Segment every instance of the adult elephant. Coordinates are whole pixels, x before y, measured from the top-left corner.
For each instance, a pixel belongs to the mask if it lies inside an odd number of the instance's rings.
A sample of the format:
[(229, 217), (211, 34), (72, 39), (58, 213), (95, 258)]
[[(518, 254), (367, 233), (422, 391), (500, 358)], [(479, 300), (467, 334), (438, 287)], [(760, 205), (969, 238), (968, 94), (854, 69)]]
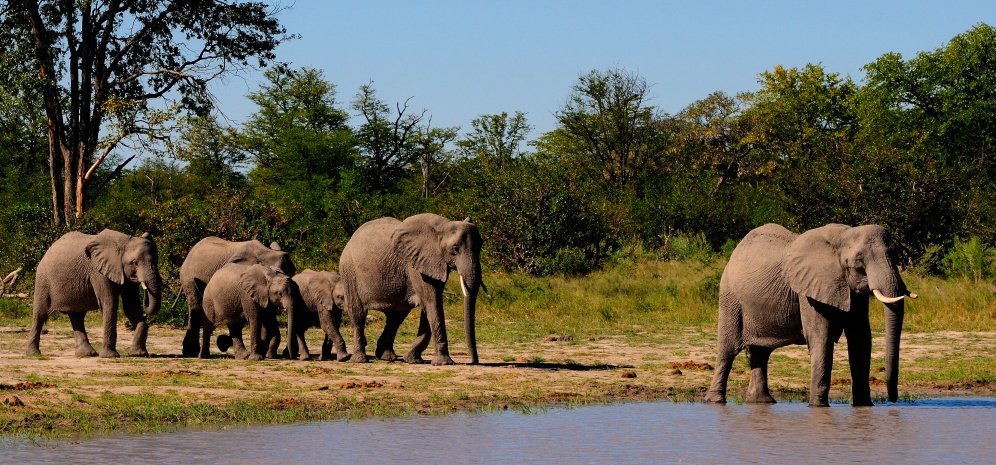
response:
[(298, 287), (302, 300), (295, 308), (294, 313), (288, 313), (288, 332), (286, 354), (289, 358), (310, 359), (310, 354), (305, 339), (307, 328), (320, 327), (326, 335), (322, 346), (320, 360), (343, 360), (349, 357), (339, 329), (341, 325), (344, 301), (343, 287), (339, 273), (331, 271), (316, 271), (308, 269), (294, 275), (293, 279)]
[(191, 249), (180, 268), (180, 282), (188, 304), (188, 318), (187, 331), (183, 341), (182, 354), (187, 357), (197, 357), (201, 350), (199, 342), (203, 311), (202, 299), (205, 288), (217, 271), (229, 262), (246, 265), (261, 264), (292, 277), (295, 273), (295, 268), (288, 254), (274, 241), (268, 248), (257, 240), (235, 242), (211, 236), (201, 240)]
[[(130, 354), (134, 356), (148, 356), (146, 344), (148, 328), (145, 317), (159, 312), (161, 301), (161, 280), (158, 268), (158, 255), (156, 245), (148, 233), (135, 237), (107, 228), (95, 236), (71, 231), (53, 243), (38, 264), (35, 282), (33, 318), (26, 348), (27, 355), (39, 354), (40, 333), (51, 312), (59, 311), (68, 314), (75, 334), (77, 356), (82, 357), (99, 355), (90, 344), (84, 325), (86, 311), (97, 309), (103, 311), (103, 346), (99, 354), (102, 357), (119, 357), (116, 349), (118, 298), (122, 300), (124, 313), (131, 323), (134, 331)], [(147, 288), (144, 314), (140, 286)]]
[(467, 220), (452, 221), (438, 215), (425, 213), (402, 220), (387, 217), (364, 223), (352, 236), (343, 250), (340, 265), (345, 297), (345, 309), (350, 318), (354, 333), (354, 348), (350, 361), (367, 362), (364, 328), (368, 310), (382, 310), (386, 317), (385, 328), (377, 343), (376, 356), (384, 360), (396, 360), (393, 344), (400, 325), (415, 306), (422, 308), (416, 342), (403, 358), (408, 363), (424, 363), (420, 355), (428, 346), (430, 337), (436, 342), (432, 365), (446, 365), (454, 363), (449, 353), (443, 310), (443, 290), (451, 270), (456, 270), (460, 276), (464, 299), (464, 317), (467, 346), (473, 364), (478, 363), (475, 328), (475, 314), (478, 291), (482, 285), (480, 258), (482, 239), (476, 225)]
[[(210, 337), (216, 326), (227, 325), (235, 350), (235, 357), (239, 359), (261, 360), (266, 357), (275, 358), (280, 340), (276, 317), (279, 307), (293, 314), (300, 297), (297, 286), (291, 277), (264, 265), (256, 264), (249, 266), (241, 264), (230, 263), (218, 270), (205, 288), (203, 299), (203, 338), (199, 358), (210, 358)], [(241, 331), (247, 324), (249, 328), (250, 347), (246, 350)], [(219, 348), (224, 351), (226, 339), (219, 337)]]
[(747, 349), (751, 371), (746, 401), (756, 403), (774, 403), (768, 387), (767, 366), (770, 354), (776, 348), (792, 344), (807, 344), (811, 359), (811, 384), (809, 402), (811, 406), (828, 406), (833, 350), (842, 333), (846, 335), (852, 383), (852, 403), (856, 406), (871, 406), (869, 372), (872, 340), (868, 314), (869, 294), (885, 303), (886, 379), (889, 401), (896, 402), (900, 337), (904, 311), (904, 296), (917, 297), (908, 291), (897, 269), (896, 247), (887, 231), (878, 225), (852, 227), (833, 223), (798, 235), (776, 224), (767, 224), (748, 233), (733, 252), (721, 278), (719, 302), (718, 353), (714, 376), (705, 401), (725, 403), (728, 376), (735, 355)]

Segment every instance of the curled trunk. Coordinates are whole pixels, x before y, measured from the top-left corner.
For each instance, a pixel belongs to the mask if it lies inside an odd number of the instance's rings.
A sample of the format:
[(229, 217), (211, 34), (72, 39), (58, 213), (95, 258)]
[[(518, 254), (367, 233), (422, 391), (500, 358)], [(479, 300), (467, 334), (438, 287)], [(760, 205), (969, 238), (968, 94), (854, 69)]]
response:
[(159, 274), (154, 272), (148, 280), (144, 282), (146, 290), (145, 314), (150, 316), (158, 313), (161, 305), (161, 282)]

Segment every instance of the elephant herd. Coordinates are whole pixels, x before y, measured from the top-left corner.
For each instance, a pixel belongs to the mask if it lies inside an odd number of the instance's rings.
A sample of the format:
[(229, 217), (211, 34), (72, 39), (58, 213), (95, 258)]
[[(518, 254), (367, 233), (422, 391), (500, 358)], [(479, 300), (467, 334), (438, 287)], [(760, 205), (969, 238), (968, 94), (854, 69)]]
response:
[[(443, 311), (443, 290), (450, 271), (458, 271), (463, 295), (466, 342), (472, 364), (478, 364), (475, 320), (477, 293), (483, 287), (480, 258), (482, 238), (475, 224), (426, 213), (404, 219), (383, 218), (366, 223), (356, 230), (342, 251), (339, 272), (305, 270), (297, 273), (290, 256), (275, 243), (268, 247), (257, 241), (233, 242), (214, 237), (204, 238), (191, 249), (180, 269), (180, 282), (189, 307), (188, 327), (181, 348), (183, 356), (208, 358), (211, 335), (219, 325), (227, 326), (230, 336), (218, 336), (219, 350), (234, 346), (235, 358), (277, 358), (280, 339), (276, 316), (281, 309), (287, 313), (286, 357), (307, 359), (311, 356), (304, 337), (306, 329), (320, 327), (325, 334), (320, 359), (367, 362), (365, 324), (370, 309), (385, 312), (386, 324), (376, 344), (375, 357), (392, 362), (398, 358), (393, 345), (400, 325), (415, 307), (421, 308), (416, 341), (402, 359), (409, 363), (423, 363), (422, 352), (434, 341), (433, 365), (451, 365)], [(705, 396), (706, 402), (725, 403), (728, 378), (734, 358), (746, 349), (751, 369), (746, 402), (771, 403), (766, 367), (773, 349), (792, 344), (807, 344), (811, 360), (810, 406), (827, 406), (834, 344), (847, 335), (854, 406), (872, 405), (869, 382), (872, 337), (868, 316), (870, 295), (884, 303), (886, 327), (885, 374), (889, 401), (896, 402), (899, 349), (905, 297), (915, 298), (899, 276), (896, 245), (883, 227), (872, 225), (854, 227), (832, 224), (797, 234), (773, 223), (751, 230), (735, 248), (721, 277), (719, 295), (718, 352), (714, 376)], [(69, 232), (52, 245), (37, 267), (33, 317), (26, 354), (38, 354), (41, 329), (52, 311), (68, 313), (75, 336), (77, 357), (99, 355), (90, 344), (83, 324), (85, 311), (99, 308), (103, 311), (104, 341), (100, 357), (116, 357), (116, 322), (119, 297), (134, 333), (130, 355), (146, 356), (147, 316), (160, 310), (161, 286), (155, 244), (147, 233), (138, 238), (106, 229), (97, 235)], [(353, 328), (353, 346), (350, 354), (339, 329), (345, 310)], [(249, 341), (244, 343), (242, 331), (247, 325)], [(146, 288), (144, 306), (139, 286)]]
[[(481, 234), (471, 220), (453, 221), (434, 214), (419, 214), (406, 219), (382, 218), (360, 226), (341, 253), (340, 272), (305, 270), (297, 274), (292, 259), (275, 242), (268, 247), (257, 241), (234, 242), (214, 237), (204, 238), (191, 248), (178, 273), (189, 306), (188, 325), (181, 349), (183, 356), (209, 358), (211, 335), (218, 326), (227, 325), (229, 336), (219, 336), (217, 344), (223, 352), (233, 345), (236, 358), (251, 359), (276, 358), (280, 339), (276, 316), (281, 309), (287, 313), (287, 357), (308, 359), (310, 355), (304, 336), (307, 329), (318, 326), (326, 333), (320, 358), (367, 362), (364, 328), (368, 310), (382, 310), (386, 316), (385, 328), (377, 343), (376, 357), (394, 362), (394, 340), (401, 324), (415, 306), (422, 308), (416, 343), (403, 357), (408, 363), (422, 363), (421, 355), (432, 339), (435, 345), (434, 365), (451, 365), (442, 306), (442, 293), (451, 269), (459, 273), (463, 292), (467, 342), (472, 363), (478, 363), (475, 329), (476, 300), (481, 283)], [(130, 355), (148, 356), (146, 315), (156, 314), (161, 305), (161, 282), (156, 245), (147, 233), (138, 238), (107, 229), (95, 236), (72, 231), (53, 243), (37, 267), (33, 316), (26, 349), (28, 355), (40, 354), (39, 343), (43, 325), (55, 310), (69, 315), (76, 341), (76, 355), (82, 357), (99, 355), (90, 344), (83, 324), (87, 310), (102, 310), (104, 342), (100, 357), (116, 357), (118, 300), (134, 332)], [(339, 331), (344, 309), (348, 313), (354, 332), (354, 346), (351, 356)], [(139, 286), (147, 289), (144, 311)], [(244, 343), (242, 331), (248, 325), (248, 341)]]

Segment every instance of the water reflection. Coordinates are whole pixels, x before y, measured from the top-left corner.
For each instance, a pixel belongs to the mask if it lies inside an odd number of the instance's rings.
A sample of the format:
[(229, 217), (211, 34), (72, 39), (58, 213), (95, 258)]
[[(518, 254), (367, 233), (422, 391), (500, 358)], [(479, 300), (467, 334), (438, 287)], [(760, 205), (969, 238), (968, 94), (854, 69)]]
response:
[(85, 456), (104, 463), (207, 463), (222, 462), (256, 464), (283, 463), (344, 463), (359, 464), (414, 463), (458, 464), (467, 463), (541, 464), (608, 463), (650, 464), (682, 462), (701, 463), (808, 463), (828, 461), (852, 463), (990, 463), (996, 455), (996, 441), (992, 441), (992, 428), (996, 423), (996, 398), (922, 400), (915, 403), (858, 408), (838, 404), (826, 409), (812, 409), (796, 402), (771, 405), (727, 405), (653, 403), (552, 410), (532, 415), (513, 413), (319, 423), (109, 438), (70, 444), (62, 442), (40, 447), (19, 442), (1, 442), (0, 462), (27, 463), (65, 463)]

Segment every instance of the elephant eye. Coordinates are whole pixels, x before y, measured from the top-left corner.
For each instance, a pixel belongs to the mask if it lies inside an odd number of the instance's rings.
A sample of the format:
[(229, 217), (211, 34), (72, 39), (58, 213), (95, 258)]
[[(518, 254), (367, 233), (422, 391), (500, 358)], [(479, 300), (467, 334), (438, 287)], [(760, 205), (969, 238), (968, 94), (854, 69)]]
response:
[(454, 255), (458, 255), (460, 250), (459, 245), (453, 245), (451, 249), (451, 253)]

